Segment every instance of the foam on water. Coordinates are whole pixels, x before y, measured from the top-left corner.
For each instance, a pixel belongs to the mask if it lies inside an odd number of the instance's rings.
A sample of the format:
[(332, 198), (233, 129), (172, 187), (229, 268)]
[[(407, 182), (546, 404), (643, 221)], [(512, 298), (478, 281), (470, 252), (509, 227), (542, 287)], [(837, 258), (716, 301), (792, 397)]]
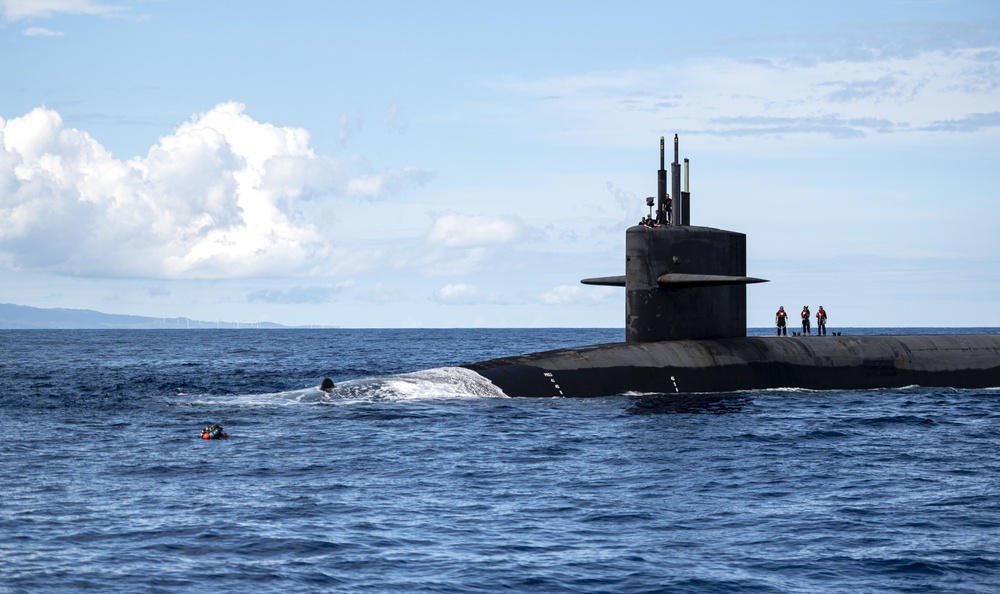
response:
[(464, 398), (502, 398), (507, 397), (501, 390), (484, 377), (468, 369), (457, 367), (442, 367), (408, 373), (343, 381), (328, 392), (320, 390), (318, 386), (287, 391), (251, 394), (235, 394), (224, 396), (195, 395), (188, 403), (194, 405), (237, 405), (243, 407), (285, 406), (289, 405), (377, 401), (388, 402), (411, 400)]
[(482, 397), (494, 398), (506, 396), (501, 390), (484, 377), (468, 369), (457, 367), (442, 367), (408, 373), (389, 376), (346, 381), (339, 384), (328, 394), (322, 393), (326, 401), (345, 400), (373, 400), (388, 401)]

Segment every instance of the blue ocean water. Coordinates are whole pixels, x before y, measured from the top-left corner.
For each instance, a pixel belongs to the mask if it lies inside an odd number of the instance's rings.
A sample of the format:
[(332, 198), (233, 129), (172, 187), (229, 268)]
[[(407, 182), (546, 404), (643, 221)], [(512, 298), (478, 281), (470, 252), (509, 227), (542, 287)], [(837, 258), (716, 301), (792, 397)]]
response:
[[(831, 392), (788, 390), (673, 397), (623, 395), (592, 399), (510, 399), (457, 364), (524, 352), (623, 340), (621, 329), (497, 330), (241, 330), (0, 331), (0, 592), (173, 592), (193, 589), (220, 592), (1000, 592), (1000, 390), (907, 389)], [(225, 426), (229, 440), (202, 441), (199, 430), (212, 422)], [(316, 388), (327, 375), (338, 383), (331, 395)], [(895, 333), (888, 328), (853, 333)]]

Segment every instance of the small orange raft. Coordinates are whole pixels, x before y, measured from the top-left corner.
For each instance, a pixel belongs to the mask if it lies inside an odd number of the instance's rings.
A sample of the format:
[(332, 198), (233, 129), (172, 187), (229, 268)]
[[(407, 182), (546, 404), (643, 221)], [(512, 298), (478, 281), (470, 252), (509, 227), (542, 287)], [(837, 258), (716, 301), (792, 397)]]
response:
[(226, 439), (228, 435), (219, 424), (212, 424), (202, 430), (201, 438), (204, 440), (215, 439)]

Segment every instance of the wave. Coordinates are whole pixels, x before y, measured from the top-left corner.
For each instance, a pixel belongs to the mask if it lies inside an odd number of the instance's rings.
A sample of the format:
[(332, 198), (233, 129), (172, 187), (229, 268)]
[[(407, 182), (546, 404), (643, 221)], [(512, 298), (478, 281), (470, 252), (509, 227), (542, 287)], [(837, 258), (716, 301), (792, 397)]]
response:
[(488, 398), (507, 397), (501, 390), (484, 377), (468, 369), (456, 367), (443, 367), (390, 376), (359, 379), (339, 383), (329, 392), (320, 392), (320, 401), (360, 400), (365, 401), (390, 401), (457, 398)]
[(222, 404), (246, 406), (264, 406), (353, 402), (384, 402), (416, 400), (460, 398), (505, 398), (506, 394), (484, 377), (468, 369), (456, 367), (442, 367), (395, 375), (357, 379), (340, 382), (330, 391), (322, 391), (318, 386), (288, 391), (265, 393), (235, 394), (223, 397), (193, 396), (192, 404)]

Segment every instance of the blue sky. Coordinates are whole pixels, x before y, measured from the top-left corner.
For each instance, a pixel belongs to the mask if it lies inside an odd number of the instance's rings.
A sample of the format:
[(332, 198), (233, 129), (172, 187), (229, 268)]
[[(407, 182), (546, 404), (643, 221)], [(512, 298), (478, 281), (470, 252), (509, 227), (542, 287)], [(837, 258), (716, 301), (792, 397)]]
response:
[(55, 0), (0, 0), (0, 302), (168, 317), (344, 327), (623, 326), (623, 290), (579, 285), (580, 278), (624, 273), (624, 230), (643, 216), (645, 196), (655, 195), (659, 137), (680, 134), (681, 156), (691, 159), (692, 223), (747, 233), (748, 274), (772, 281), (748, 287), (748, 325), (769, 326), (777, 307), (826, 306), (832, 326), (1000, 326), (1000, 2), (954, 0), (842, 2), (816, 7), (795, 3), (581, 2), (230, 2)]

